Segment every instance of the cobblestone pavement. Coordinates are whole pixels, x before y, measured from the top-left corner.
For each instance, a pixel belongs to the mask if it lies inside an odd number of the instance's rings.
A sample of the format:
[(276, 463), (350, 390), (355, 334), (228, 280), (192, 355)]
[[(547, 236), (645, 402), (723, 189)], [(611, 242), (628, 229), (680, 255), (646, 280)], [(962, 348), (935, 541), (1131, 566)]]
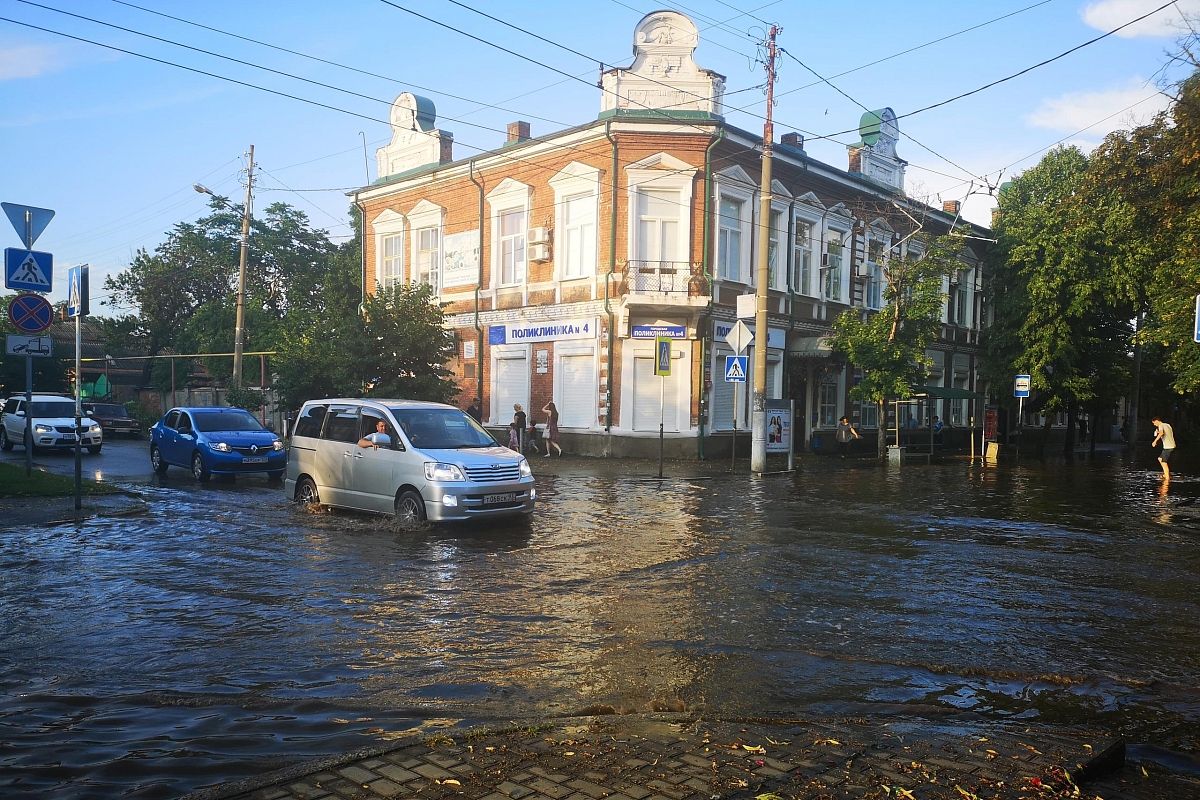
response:
[(1126, 758), (1123, 745), (1095, 731), (1071, 728), (904, 718), (713, 721), (672, 714), (578, 718), (504, 729), (476, 729), (418, 733), (389, 748), (289, 768), (254, 779), (191, 793), (185, 800), (323, 800), (393, 798), (512, 800), (667, 800), (730, 798), (773, 800), (833, 798), (879, 798), (979, 800), (1076, 798), (1112, 800), (1177, 800), (1200, 797), (1200, 780)]

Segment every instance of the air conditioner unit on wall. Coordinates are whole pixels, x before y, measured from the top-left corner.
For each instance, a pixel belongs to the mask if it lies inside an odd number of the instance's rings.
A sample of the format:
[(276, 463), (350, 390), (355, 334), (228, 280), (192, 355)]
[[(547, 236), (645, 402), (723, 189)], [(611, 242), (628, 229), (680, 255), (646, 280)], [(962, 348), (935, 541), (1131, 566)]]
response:
[(530, 229), (528, 237), (530, 244), (545, 244), (550, 242), (550, 229), (546, 227), (536, 227)]
[(538, 244), (530, 244), (528, 252), (530, 261), (546, 261), (550, 260), (550, 248), (548, 244), (540, 243)]

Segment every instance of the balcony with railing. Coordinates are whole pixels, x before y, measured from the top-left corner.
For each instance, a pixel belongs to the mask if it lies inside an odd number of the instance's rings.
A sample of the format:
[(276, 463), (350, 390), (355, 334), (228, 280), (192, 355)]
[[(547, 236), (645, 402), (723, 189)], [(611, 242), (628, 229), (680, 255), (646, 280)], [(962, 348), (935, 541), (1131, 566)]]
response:
[(709, 284), (700, 265), (687, 262), (632, 260), (627, 262), (624, 277), (624, 292), (626, 305), (688, 306), (706, 303), (709, 295)]

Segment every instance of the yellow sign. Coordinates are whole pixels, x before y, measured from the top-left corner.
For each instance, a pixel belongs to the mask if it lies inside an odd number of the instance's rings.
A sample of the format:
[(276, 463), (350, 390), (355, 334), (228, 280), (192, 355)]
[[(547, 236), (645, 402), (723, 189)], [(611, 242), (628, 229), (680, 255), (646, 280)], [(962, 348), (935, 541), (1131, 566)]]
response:
[(656, 337), (655, 358), (655, 369), (654, 373), (656, 376), (669, 377), (671, 373), (671, 350), (673, 339), (666, 337)]

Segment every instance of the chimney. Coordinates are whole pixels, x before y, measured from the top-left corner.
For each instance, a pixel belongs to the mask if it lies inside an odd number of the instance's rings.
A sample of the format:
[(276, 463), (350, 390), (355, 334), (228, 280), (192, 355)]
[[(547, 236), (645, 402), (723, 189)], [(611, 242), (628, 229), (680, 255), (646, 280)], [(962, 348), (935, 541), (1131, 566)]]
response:
[(510, 144), (527, 140), (530, 138), (530, 123), (526, 121), (517, 121), (508, 123), (507, 130), (507, 143)]
[(955, 200), (943, 201), (943, 211), (947, 214), (954, 216), (959, 216), (961, 209), (961, 202)]
[(861, 160), (861, 148), (852, 146), (848, 148), (848, 172), (853, 173), (862, 173)]
[(804, 144), (804, 138), (801, 134), (794, 132), (790, 132), (784, 134), (781, 138), (781, 144), (798, 150), (803, 150)]

